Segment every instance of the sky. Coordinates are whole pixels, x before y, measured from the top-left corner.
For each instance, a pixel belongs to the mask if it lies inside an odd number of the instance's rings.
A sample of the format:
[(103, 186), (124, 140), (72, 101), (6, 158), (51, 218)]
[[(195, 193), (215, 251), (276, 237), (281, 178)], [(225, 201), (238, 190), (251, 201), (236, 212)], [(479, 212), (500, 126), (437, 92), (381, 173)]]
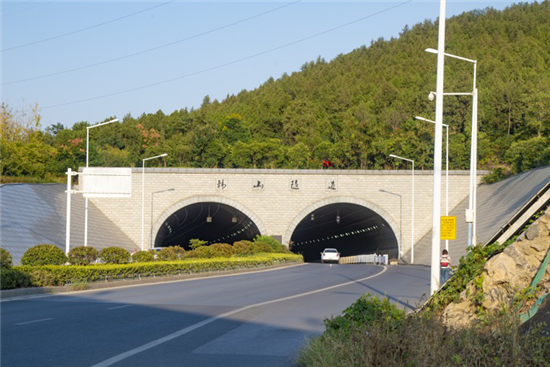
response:
[[(271, 77), (276, 78), (299, 70), (303, 64), (321, 57), (327, 61), (381, 38), (398, 37), (405, 26), (412, 26), (425, 20), (436, 20), (439, 15), (439, 0), (371, 1), (195, 1), (175, 0), (153, 1), (0, 1), (1, 25), (1, 66), (0, 81), (2, 102), (15, 111), (23, 111), (34, 105), (38, 107), (43, 128), (59, 123), (68, 128), (80, 120), (93, 124), (115, 117), (120, 119), (129, 114), (135, 117), (160, 110), (167, 114), (183, 108), (199, 108), (205, 96), (221, 101), (229, 95), (257, 88)], [(490, 7), (501, 10), (515, 2), (502, 0), (489, 1), (447, 0), (446, 18), (468, 11)], [(460, 55), (474, 59), (476, 55)], [(437, 48), (437, 44), (425, 46)]]

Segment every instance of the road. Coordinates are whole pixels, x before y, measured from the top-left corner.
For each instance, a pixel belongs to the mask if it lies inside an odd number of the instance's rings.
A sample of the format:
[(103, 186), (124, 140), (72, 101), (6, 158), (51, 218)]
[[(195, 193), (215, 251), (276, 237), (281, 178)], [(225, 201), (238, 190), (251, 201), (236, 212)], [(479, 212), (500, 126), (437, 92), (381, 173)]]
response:
[(201, 366), (295, 366), (294, 359), (307, 336), (318, 334), (324, 330), (323, 319), (338, 315), (364, 293), (387, 297), (402, 308), (412, 309), (429, 290), (429, 269), (424, 267), (398, 266), (306, 264), (275, 270), (174, 282), (43, 296), (27, 299), (6, 299), (1, 304), (1, 366)]

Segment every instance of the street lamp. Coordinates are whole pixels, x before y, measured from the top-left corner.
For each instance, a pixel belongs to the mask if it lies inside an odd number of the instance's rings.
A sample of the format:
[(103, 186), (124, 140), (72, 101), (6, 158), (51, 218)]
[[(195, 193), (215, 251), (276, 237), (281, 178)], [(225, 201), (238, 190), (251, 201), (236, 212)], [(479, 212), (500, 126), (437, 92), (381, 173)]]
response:
[(440, 281), (440, 237), (441, 225), (440, 221), (441, 207), (441, 190), (442, 132), (443, 110), (444, 76), (444, 63), (445, 37), (445, 23), (446, 19), (445, 14), (446, 4), (446, 0), (440, 0), (440, 7), (438, 33), (438, 49), (443, 51), (437, 55), (437, 67), (436, 90), (437, 95), (435, 113), (434, 159), (433, 180), (432, 224), (432, 245), (430, 279), (430, 295), (434, 294), (439, 287)]
[[(447, 217), (449, 215), (448, 196), (448, 185), (449, 181), (448, 177), (449, 159), (448, 161), (449, 151), (449, 125), (447, 124), (442, 124), (442, 126), (446, 128), (446, 198), (445, 203), (446, 201), (445, 212)], [(435, 121), (430, 120), (416, 115), (415, 119), (422, 121), (429, 122), (435, 124)], [(448, 240), (445, 240), (445, 247), (448, 252), (449, 247), (448, 246)]]
[[(109, 124), (116, 122), (120, 121), (119, 120), (115, 118), (115, 119), (102, 123), (90, 126), (87, 127), (86, 146), (86, 168), (88, 168), (89, 162), (89, 130), (93, 128)], [(88, 228), (88, 209), (89, 205), (88, 198), (87, 196), (85, 199), (85, 217), (84, 240), (84, 246), (87, 246)]]
[(167, 154), (165, 153), (160, 155), (148, 158), (143, 159), (142, 166), (142, 211), (141, 215), (142, 219), (141, 228), (141, 250), (144, 251), (144, 216), (145, 194), (145, 162), (148, 160), (167, 156)]
[(400, 259), (403, 254), (402, 253), (403, 240), (402, 213), (402, 206), (403, 208), (402, 199), (402, 195), (395, 193), (382, 189), (378, 191), (382, 192), (399, 197), (400, 203), (400, 221), (399, 225), (400, 233), (400, 244), (401, 248), (399, 250), (399, 257)]
[(390, 157), (410, 162), (412, 165), (412, 194), (411, 221), (411, 264), (414, 264), (414, 205), (415, 199), (414, 201), (415, 194), (414, 173), (414, 160), (409, 159), (394, 155), (395, 154), (389, 154)]
[(153, 246), (153, 238), (152, 234), (153, 224), (153, 211), (154, 205), (153, 207), (154, 199), (154, 195), (160, 193), (172, 191), (175, 191), (174, 187), (169, 189), (157, 191), (152, 193), (151, 202), (151, 212), (150, 231), (150, 247), (152, 250)]
[[(469, 208), (466, 212), (466, 221), (468, 224), (468, 241), (467, 246), (470, 247), (477, 243), (476, 228), (476, 219), (477, 189), (476, 185), (477, 167), (477, 139), (478, 125), (477, 120), (478, 98), (478, 91), (476, 86), (477, 60), (470, 59), (446, 53), (442, 55), (468, 62), (473, 63), (473, 88), (472, 92), (466, 93), (443, 93), (443, 95), (470, 95), (473, 97), (472, 108), (472, 126), (471, 149), (470, 175)], [(438, 50), (429, 48), (424, 51), (440, 55), (439, 54)]]

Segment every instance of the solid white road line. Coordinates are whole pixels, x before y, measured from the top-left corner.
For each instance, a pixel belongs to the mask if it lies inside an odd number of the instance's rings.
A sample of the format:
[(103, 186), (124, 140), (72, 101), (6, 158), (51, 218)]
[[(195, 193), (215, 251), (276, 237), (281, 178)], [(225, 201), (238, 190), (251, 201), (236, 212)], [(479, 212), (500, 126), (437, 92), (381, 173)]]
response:
[(16, 325), (25, 325), (35, 323), (46, 321), (53, 320), (53, 318), (44, 318), (46, 319), (42, 319), (30, 321), (19, 323), (14, 324)]
[(119, 306), (108, 308), (106, 309), (111, 310), (112, 310), (124, 308), (134, 306), (132, 305), (122, 305), (124, 306)]
[(93, 367), (106, 367), (133, 356), (137, 354), (167, 342), (171, 340), (186, 334), (199, 328), (215, 321), (247, 310), (253, 308), (298, 298), (305, 296), (323, 292), (329, 290), (367, 280), (383, 274), (388, 269), (385, 266), (382, 271), (376, 274), (363, 278), (312, 291), (268, 301), (262, 302), (247, 306), (212, 317), (163, 337), (108, 359), (92, 366)]

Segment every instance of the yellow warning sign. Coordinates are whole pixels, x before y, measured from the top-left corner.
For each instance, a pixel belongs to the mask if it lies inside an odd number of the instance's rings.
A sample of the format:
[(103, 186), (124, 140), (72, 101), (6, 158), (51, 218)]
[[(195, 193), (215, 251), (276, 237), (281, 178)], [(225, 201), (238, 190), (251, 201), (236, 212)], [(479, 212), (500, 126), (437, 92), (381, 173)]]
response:
[(443, 240), (456, 240), (456, 217), (454, 216), (441, 216), (440, 223), (440, 239)]

